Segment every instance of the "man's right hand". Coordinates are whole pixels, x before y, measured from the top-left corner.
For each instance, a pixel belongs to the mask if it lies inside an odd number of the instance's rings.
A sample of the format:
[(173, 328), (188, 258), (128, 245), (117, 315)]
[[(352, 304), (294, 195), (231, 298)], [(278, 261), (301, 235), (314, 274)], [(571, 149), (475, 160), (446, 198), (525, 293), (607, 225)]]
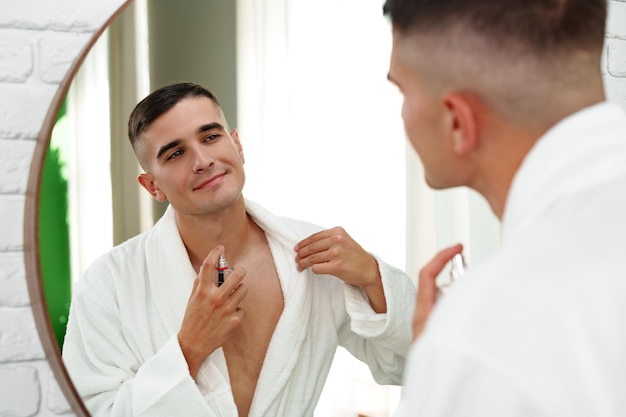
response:
[(450, 259), (456, 254), (462, 252), (463, 247), (460, 243), (442, 250), (425, 266), (419, 272), (416, 306), (413, 319), (413, 341), (417, 339), (423, 330), (426, 322), (435, 303), (437, 298), (437, 294), (436, 279)]
[(240, 324), (244, 316), (244, 311), (238, 308), (238, 306), (247, 293), (247, 287), (241, 282), (245, 276), (245, 271), (241, 268), (234, 269), (227, 280), (218, 288), (214, 283), (213, 278), (216, 264), (220, 256), (224, 251), (223, 247), (219, 246), (212, 250), (204, 260), (194, 284), (186, 309), (181, 328), (178, 337), (181, 348), (189, 367), (190, 374), (195, 379), (201, 365), (210, 354), (225, 343), (231, 334)]

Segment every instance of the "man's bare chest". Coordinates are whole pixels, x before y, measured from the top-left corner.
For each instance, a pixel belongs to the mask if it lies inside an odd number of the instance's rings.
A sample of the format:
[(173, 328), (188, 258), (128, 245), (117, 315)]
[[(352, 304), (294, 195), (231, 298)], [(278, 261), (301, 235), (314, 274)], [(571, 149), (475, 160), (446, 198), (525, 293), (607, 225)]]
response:
[(284, 307), (283, 294), (278, 276), (272, 262), (270, 266), (248, 271), (243, 282), (248, 286), (248, 293), (239, 306), (245, 313), (242, 322), (229, 339), (223, 346), (226, 359), (234, 398), (241, 413), (249, 406), (253, 398), (257, 383), (272, 336), (279, 321)]

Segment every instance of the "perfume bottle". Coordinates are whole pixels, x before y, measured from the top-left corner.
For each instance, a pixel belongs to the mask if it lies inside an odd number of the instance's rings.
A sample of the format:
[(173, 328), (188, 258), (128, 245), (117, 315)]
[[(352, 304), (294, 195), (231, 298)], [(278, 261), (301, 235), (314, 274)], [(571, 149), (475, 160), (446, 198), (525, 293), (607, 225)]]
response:
[(450, 271), (447, 279), (443, 280), (437, 280), (438, 295), (440, 295), (447, 292), (453, 284), (463, 276), (466, 266), (465, 261), (463, 255), (459, 253), (453, 256), (450, 261)]
[(214, 282), (219, 288), (223, 284), (228, 277), (232, 271), (229, 266), (224, 254), (222, 254), (219, 259), (216, 265), (215, 270), (214, 278)]

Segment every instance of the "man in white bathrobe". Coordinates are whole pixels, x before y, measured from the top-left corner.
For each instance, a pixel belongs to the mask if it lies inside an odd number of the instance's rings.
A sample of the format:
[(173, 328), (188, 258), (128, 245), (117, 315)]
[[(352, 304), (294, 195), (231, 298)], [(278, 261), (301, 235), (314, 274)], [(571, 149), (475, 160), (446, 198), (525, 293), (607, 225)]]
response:
[(459, 245), (442, 250), (420, 273), (415, 323), (416, 342), (408, 360), (403, 395), (396, 417), (490, 416), (523, 417), (535, 416), (614, 417), (626, 414), (626, 168), (626, 117), (622, 109), (605, 101), (601, 65), (607, 7), (606, 0), (386, 0), (385, 13), (391, 17), (393, 39), (389, 76), (404, 96), (402, 114), (407, 136), (422, 160), (428, 185), (436, 189), (466, 185), (482, 194), (502, 223), (501, 249), (485, 262), (473, 265), (443, 296), (436, 297), (435, 278), (452, 255), (463, 250)]
[[(93, 416), (312, 416), (338, 344), (368, 364), (375, 379), (382, 384), (399, 384), (411, 340), (410, 320), (416, 287), (406, 275), (366, 252), (340, 228), (324, 230), (308, 223), (275, 216), (242, 196), (244, 154), (236, 130), (231, 131), (214, 95), (199, 85), (183, 83), (158, 89), (137, 105), (129, 120), (129, 137), (144, 172), (137, 179), (157, 200), (170, 202), (168, 210), (151, 230), (114, 248), (91, 266), (74, 290), (63, 354), (64, 362), (76, 387)], [(216, 264), (223, 253), (234, 268), (221, 287), (214, 283)]]

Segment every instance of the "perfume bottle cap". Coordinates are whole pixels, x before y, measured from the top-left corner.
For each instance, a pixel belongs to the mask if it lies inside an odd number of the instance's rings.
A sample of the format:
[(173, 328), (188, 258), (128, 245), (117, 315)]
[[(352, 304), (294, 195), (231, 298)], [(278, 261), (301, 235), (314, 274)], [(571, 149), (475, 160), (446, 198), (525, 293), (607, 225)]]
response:
[(465, 271), (465, 262), (464, 258), (462, 254), (455, 254), (451, 260), (451, 266), (450, 277), (451, 283), (461, 278)]
[(227, 269), (228, 267), (228, 263), (226, 259), (224, 254), (221, 254), (218, 261), (217, 269)]
[(462, 254), (455, 254), (450, 261), (450, 270), (449, 275), (441, 275), (436, 279), (436, 284), (438, 291), (438, 295), (445, 293), (450, 289), (453, 284), (463, 276), (465, 269), (466, 264), (464, 258)]

